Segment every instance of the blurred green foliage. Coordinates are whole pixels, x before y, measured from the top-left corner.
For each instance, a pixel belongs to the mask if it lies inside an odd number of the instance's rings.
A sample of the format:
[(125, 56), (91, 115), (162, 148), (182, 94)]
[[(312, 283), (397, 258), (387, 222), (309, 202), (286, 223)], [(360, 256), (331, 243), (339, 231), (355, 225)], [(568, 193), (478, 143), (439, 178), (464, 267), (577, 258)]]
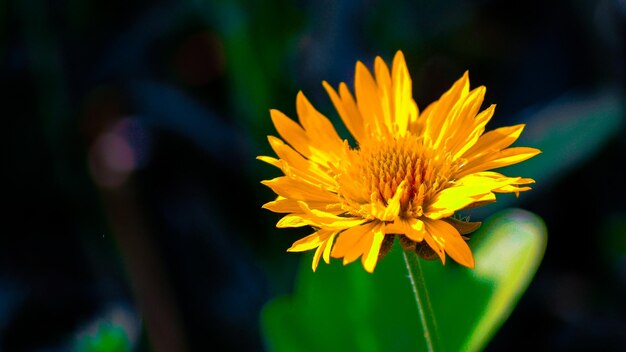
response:
[(87, 334), (77, 339), (74, 348), (74, 352), (130, 352), (132, 349), (128, 337), (124, 328), (110, 323), (102, 321), (98, 326), (96, 331), (92, 334)]

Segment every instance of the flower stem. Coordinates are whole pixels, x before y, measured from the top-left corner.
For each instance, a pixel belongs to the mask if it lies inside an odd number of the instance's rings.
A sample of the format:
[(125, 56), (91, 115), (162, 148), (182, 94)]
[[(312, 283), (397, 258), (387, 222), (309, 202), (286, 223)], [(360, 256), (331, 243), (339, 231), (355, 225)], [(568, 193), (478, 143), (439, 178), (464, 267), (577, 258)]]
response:
[(436, 320), (432, 308), (423, 275), (420, 261), (416, 253), (403, 251), (404, 260), (409, 274), (409, 278), (411, 283), (417, 304), (421, 322), (424, 330), (424, 335), (428, 351), (432, 352), (441, 351), (437, 329)]

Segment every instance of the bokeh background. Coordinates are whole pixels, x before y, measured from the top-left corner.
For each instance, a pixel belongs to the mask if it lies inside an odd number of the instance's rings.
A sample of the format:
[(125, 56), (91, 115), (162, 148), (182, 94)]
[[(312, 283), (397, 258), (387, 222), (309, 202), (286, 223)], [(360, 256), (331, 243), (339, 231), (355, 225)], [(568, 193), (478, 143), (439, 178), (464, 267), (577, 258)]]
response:
[(498, 1), (494, 0), (400, 1), (347, 0), (343, 1), (82, 1), (22, 0), (0, 2), (0, 42), (3, 130), (3, 232), (0, 236), (0, 351), (131, 350), (135, 351), (208, 350), (264, 351), (267, 347), (259, 324), (259, 313), (267, 301), (292, 292), (300, 261), (310, 257), (284, 251), (307, 231), (274, 229), (279, 216), (259, 208), (274, 196), (258, 182), (278, 175), (277, 170), (254, 159), (259, 154), (271, 154), (265, 135), (276, 134), (267, 111), (274, 107), (295, 118), (295, 94), (302, 89), (318, 109), (338, 121), (320, 81), (351, 83), (356, 59), (371, 65), (376, 54), (389, 62), (398, 48), (404, 51), (413, 80), (415, 98), (421, 108), (436, 98), (467, 69), (473, 86), (487, 85), (485, 104), (499, 104), (489, 128), (524, 122), (529, 124), (521, 143), (542, 148), (544, 153), (524, 167), (539, 181), (533, 191), (510, 203), (544, 217), (549, 233), (546, 255), (529, 289), (486, 350), (615, 351), (626, 346), (626, 250), (624, 90), (626, 2), (622, 0)]

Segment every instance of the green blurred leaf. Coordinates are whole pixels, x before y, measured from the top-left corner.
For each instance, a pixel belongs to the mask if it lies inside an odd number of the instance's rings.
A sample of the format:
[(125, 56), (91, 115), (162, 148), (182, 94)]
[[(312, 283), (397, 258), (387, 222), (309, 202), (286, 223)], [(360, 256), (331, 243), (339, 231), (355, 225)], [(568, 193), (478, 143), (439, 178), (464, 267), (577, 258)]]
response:
[(431, 288), (430, 292), (443, 344), (451, 351), (474, 351), (483, 349), (510, 314), (534, 275), (543, 257), (547, 240), (545, 226), (540, 217), (522, 210), (505, 210), (491, 217), (481, 230), (477, 231), (470, 242), (477, 244), (472, 246), (476, 261), (475, 270), (469, 270), (457, 265), (447, 268), (435, 262), (428, 262), (423, 265), (426, 282)]
[[(521, 176), (535, 179), (536, 183), (532, 185), (533, 191), (521, 193), (520, 199), (524, 200), (541, 195), (542, 190), (550, 188), (553, 183), (566, 176), (573, 169), (579, 167), (595, 155), (613, 138), (620, 134), (624, 127), (624, 114), (626, 110), (622, 92), (613, 90), (603, 90), (593, 94), (568, 94), (543, 106), (535, 106), (522, 113), (520, 120), (526, 123), (525, 129), (513, 146), (526, 146), (540, 149), (542, 153), (527, 161), (496, 170), (508, 176)], [(507, 208), (518, 201), (514, 196), (499, 196), (498, 201), (488, 206), (466, 211), (478, 220), (499, 209)]]
[(74, 349), (77, 352), (124, 352), (131, 351), (130, 342), (125, 330), (121, 327), (107, 322), (101, 322), (98, 327), (96, 332), (92, 335), (87, 335), (83, 336), (77, 340)]
[[(339, 350), (362, 351), (400, 351), (425, 349), (415, 300), (408, 278), (400, 246), (396, 244), (388, 254), (378, 265), (374, 274), (367, 274), (358, 262), (342, 268), (340, 261), (335, 260), (329, 265), (320, 264), (316, 274), (311, 271), (309, 258), (304, 259), (294, 295), (277, 299), (268, 303), (262, 313), (262, 326), (268, 349), (275, 351), (318, 351)], [(470, 351), (482, 349), (508, 316), (530, 282), (542, 258), (546, 241), (546, 231), (542, 220), (537, 216), (522, 210), (508, 210), (496, 214), (478, 231), (470, 242), (476, 261), (476, 269), (470, 270), (449, 262), (445, 267), (438, 262), (427, 262), (423, 264), (424, 275), (435, 314), (442, 345), (449, 351), (465, 350)]]
[(624, 121), (623, 117), (625, 109), (622, 93), (610, 90), (605, 90), (592, 95), (578, 95), (570, 94), (550, 103), (544, 107), (530, 109), (525, 113), (527, 125), (516, 145), (521, 145), (535, 147), (542, 150), (543, 154), (523, 163), (514, 165), (503, 169), (508, 174), (515, 175), (522, 172), (525, 177), (531, 177), (537, 180), (537, 188), (548, 186), (548, 181), (555, 181), (567, 171), (578, 166), (594, 155), (612, 138), (622, 131)]

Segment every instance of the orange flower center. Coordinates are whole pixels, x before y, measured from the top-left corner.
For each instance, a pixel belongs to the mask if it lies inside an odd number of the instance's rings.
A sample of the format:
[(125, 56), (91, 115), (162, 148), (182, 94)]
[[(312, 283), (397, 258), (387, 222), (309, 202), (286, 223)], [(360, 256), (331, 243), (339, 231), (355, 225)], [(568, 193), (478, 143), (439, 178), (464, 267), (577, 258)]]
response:
[(356, 212), (363, 215), (363, 205), (376, 201), (380, 202), (386, 206), (395, 193), (402, 182), (407, 181), (400, 194), (401, 216), (421, 217), (424, 204), (451, 183), (461, 164), (461, 160), (453, 161), (449, 154), (424, 147), (421, 140), (414, 136), (407, 136), (402, 138), (388, 140), (375, 143), (368, 143), (359, 149), (351, 150), (350, 166), (338, 179), (340, 187), (339, 194), (346, 202), (349, 208), (358, 208)]

